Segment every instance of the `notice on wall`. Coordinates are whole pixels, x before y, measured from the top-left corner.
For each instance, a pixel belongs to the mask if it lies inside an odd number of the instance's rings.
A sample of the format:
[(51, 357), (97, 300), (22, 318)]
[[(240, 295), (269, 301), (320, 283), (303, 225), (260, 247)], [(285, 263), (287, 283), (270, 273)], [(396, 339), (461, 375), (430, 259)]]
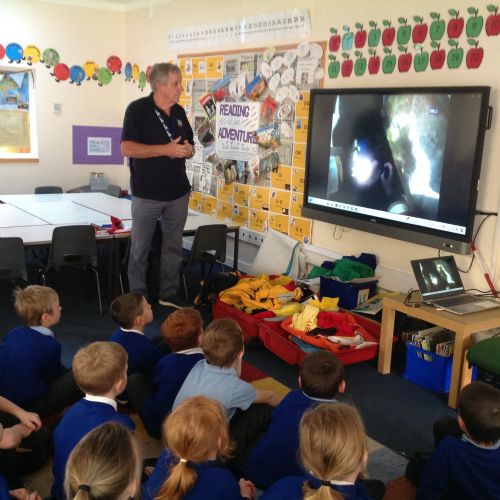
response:
[(255, 139), (254, 132), (259, 128), (260, 106), (260, 102), (218, 102), (216, 109), (216, 152), (219, 158), (223, 158), (246, 161), (258, 155), (258, 145)]

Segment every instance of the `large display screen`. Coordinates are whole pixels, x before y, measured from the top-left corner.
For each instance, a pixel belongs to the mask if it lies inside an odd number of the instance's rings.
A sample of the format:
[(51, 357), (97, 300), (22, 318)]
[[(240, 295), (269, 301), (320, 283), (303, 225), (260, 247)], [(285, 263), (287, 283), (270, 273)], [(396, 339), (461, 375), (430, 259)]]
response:
[(304, 204), (303, 215), (321, 220), (460, 253), (468, 253), (471, 242), (484, 136), (488, 115), (489, 87), (350, 89), (320, 89), (311, 92)]

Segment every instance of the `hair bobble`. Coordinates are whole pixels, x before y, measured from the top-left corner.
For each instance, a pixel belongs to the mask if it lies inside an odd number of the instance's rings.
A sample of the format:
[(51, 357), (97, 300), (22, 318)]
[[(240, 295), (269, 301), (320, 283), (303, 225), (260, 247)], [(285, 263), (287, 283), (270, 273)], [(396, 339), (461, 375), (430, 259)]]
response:
[(88, 485), (84, 484), (80, 484), (77, 489), (77, 490), (81, 490), (86, 492), (89, 493), (90, 493), (91, 487)]
[(322, 486), (326, 486), (331, 487), (332, 485), (330, 481), (328, 480), (326, 480), (320, 479), (319, 482), (321, 485)]
[(187, 463), (187, 460), (183, 458), (181, 458), (180, 457), (179, 462), (186, 463)]

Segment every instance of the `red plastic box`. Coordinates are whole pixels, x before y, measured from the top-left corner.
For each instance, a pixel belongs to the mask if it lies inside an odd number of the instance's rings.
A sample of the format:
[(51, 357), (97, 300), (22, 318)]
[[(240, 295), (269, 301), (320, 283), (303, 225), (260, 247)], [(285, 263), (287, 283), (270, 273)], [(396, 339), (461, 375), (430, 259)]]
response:
[(261, 319), (252, 317), (252, 316), (230, 305), (223, 303), (218, 298), (212, 307), (212, 313), (213, 319), (232, 318), (239, 324), (243, 331), (245, 344), (246, 343), (253, 338), (257, 338), (259, 335), (258, 326), (261, 320)]
[[(283, 329), (280, 322), (272, 321), (261, 321), (259, 324), (259, 336), (263, 342), (264, 346), (279, 357), (288, 364), (295, 365), (300, 364), (307, 354), (296, 344), (289, 339), (290, 333)], [(347, 365), (374, 359), (378, 350), (378, 346), (374, 346), (359, 350), (353, 350), (339, 351), (336, 355), (339, 360), (345, 365)], [(378, 341), (380, 337), (380, 323), (364, 317), (354, 314), (358, 323), (363, 326), (371, 338)]]
[(259, 324), (259, 336), (266, 348), (275, 354), (288, 364), (293, 365), (299, 365), (308, 353), (303, 351), (293, 342), (288, 338), (290, 334), (281, 327), (281, 322), (275, 321), (261, 321)]

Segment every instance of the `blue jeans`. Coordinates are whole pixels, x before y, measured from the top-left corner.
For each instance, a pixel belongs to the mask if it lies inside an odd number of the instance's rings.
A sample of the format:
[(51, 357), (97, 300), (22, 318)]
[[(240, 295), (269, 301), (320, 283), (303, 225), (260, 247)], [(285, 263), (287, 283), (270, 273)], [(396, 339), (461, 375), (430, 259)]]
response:
[(183, 231), (187, 217), (190, 192), (179, 198), (168, 201), (159, 201), (133, 197), (132, 202), (132, 224), (131, 243), (128, 270), (129, 285), (131, 291), (137, 291), (147, 294), (147, 283), (146, 276), (150, 249), (157, 222), (160, 222), (162, 233), (160, 269), (160, 297), (165, 298), (177, 292), (179, 281), (179, 271), (182, 260), (182, 243)]

